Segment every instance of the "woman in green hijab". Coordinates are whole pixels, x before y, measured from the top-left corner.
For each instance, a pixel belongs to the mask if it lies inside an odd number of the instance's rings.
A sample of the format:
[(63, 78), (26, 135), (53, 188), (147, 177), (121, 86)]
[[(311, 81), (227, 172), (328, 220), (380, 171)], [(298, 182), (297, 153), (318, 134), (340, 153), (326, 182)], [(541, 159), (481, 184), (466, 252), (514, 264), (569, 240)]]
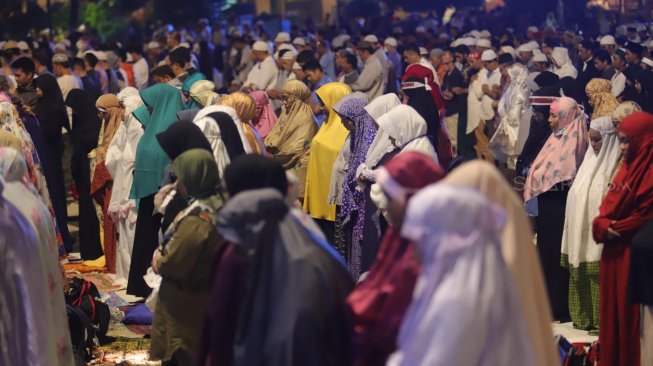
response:
[(152, 268), (163, 277), (157, 299), (153, 323), (150, 351), (150, 359), (166, 361), (176, 365), (195, 365), (199, 350), (203, 319), (208, 301), (212, 258), (220, 242), (220, 236), (214, 224), (216, 215), (223, 202), (217, 165), (211, 153), (202, 149), (193, 149), (185, 152), (173, 161), (173, 169), (178, 178), (176, 191), (189, 201), (189, 206), (178, 215), (165, 233), (163, 245), (157, 250), (152, 263)]
[(146, 298), (151, 291), (143, 279), (158, 243), (158, 232), (162, 220), (153, 218), (154, 204), (154, 195), (158, 192), (162, 179), (165, 167), (169, 164), (170, 160), (157, 141), (156, 135), (168, 129), (171, 124), (177, 120), (177, 112), (181, 110), (183, 105), (180, 93), (176, 88), (166, 84), (157, 84), (139, 92), (144, 104), (132, 113), (142, 125), (144, 133), (137, 146), (135, 166), (133, 176), (130, 198), (135, 200), (138, 208), (138, 217), (135, 230), (134, 242), (127, 289), (128, 294)]

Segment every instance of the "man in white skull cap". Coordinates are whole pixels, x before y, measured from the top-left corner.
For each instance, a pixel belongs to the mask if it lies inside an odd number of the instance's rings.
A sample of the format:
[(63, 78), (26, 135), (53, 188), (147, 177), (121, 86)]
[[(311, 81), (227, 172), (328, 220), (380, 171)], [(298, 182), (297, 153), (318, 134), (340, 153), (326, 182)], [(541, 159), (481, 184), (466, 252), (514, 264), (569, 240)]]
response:
[(615, 52), (617, 47), (615, 39), (612, 35), (605, 35), (607, 36), (603, 36), (600, 40), (600, 47), (606, 50), (611, 54)]
[(390, 71), (391, 66), (383, 47), (379, 47), (379, 41), (376, 35), (370, 34), (364, 37), (364, 41), (371, 43), (374, 47), (375, 51), (373, 55), (378, 59), (381, 64), (383, 70), (384, 90), (385, 92), (387, 89), (388, 79)]
[(532, 50), (528, 43), (524, 44), (520, 45), (517, 49), (518, 56), (522, 63), (526, 66), (530, 73), (534, 71), (533, 60), (533, 48)]
[(285, 43), (290, 43), (291, 41), (290, 35), (286, 32), (279, 32), (274, 40), (275, 45), (275, 49), (278, 50), (281, 45)]
[(475, 149), (479, 158), (487, 161), (494, 162), (494, 158), (488, 147), (489, 140), (488, 136), (494, 135), (494, 125), (493, 121), (496, 113), (496, 107), (501, 96), (499, 91), (501, 80), (501, 74), (499, 69), (498, 58), (497, 54), (492, 50), (485, 50), (481, 56), (481, 60), (484, 66), (481, 70), (478, 75), (480, 90), (473, 91), (475, 97), (481, 101), (480, 120), (479, 125), (474, 131), (477, 142)]
[(256, 63), (248, 75), (242, 89), (245, 93), (254, 90), (259, 90), (266, 91), (272, 88), (276, 85), (277, 77), (277, 67), (274, 60), (270, 54), (270, 50), (268, 44), (263, 41), (256, 41), (252, 48), (252, 58)]

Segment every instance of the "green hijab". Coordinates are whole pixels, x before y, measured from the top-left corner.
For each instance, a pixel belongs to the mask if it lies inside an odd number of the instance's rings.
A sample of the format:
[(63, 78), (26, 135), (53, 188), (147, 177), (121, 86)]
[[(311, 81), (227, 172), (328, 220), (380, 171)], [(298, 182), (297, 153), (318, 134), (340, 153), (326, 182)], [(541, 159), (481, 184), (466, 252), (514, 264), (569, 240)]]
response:
[(201, 199), (218, 194), (220, 191), (220, 179), (217, 165), (211, 153), (203, 149), (192, 149), (186, 151), (177, 157), (173, 163), (173, 169), (179, 180), (183, 183), (191, 197), (197, 199)]
[(177, 120), (177, 112), (183, 109), (182, 99), (179, 90), (172, 86), (165, 84), (156, 84), (139, 92), (145, 105), (134, 111), (134, 115), (144, 127), (144, 133), (137, 146), (136, 159), (130, 198), (137, 200), (157, 192), (162, 180), (164, 170), (169, 161), (167, 156), (158, 143), (156, 135), (166, 130), (171, 124)]

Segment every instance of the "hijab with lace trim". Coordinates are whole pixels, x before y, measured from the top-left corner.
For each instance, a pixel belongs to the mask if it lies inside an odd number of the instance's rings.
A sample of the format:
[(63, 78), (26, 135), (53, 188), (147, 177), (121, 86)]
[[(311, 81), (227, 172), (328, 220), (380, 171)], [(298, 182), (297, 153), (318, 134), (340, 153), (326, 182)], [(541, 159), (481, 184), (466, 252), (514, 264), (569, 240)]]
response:
[(619, 103), (615, 97), (611, 93), (611, 89), (612, 85), (610, 81), (602, 78), (597, 78), (590, 80), (586, 86), (585, 91), (589, 100), (593, 105), (593, 112), (590, 120), (594, 120), (601, 117), (610, 116), (618, 105)]

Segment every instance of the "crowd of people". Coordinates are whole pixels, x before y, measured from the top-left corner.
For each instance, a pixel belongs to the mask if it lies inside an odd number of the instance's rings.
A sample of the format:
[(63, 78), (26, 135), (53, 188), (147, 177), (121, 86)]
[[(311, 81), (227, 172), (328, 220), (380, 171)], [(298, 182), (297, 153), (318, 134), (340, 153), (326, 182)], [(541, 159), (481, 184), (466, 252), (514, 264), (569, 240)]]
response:
[[(150, 358), (171, 365), (558, 365), (561, 361), (554, 343), (551, 321), (572, 322), (575, 328), (599, 333), (601, 366), (653, 365), (653, 274), (651, 270), (653, 213), (653, 42), (647, 24), (623, 26), (611, 34), (581, 35), (548, 27), (494, 34), (455, 20), (444, 26), (424, 18), (415, 29), (394, 28), (383, 34), (280, 32), (272, 40), (261, 24), (214, 29), (203, 19), (195, 29), (160, 28), (145, 43), (124, 45), (80, 34), (54, 41), (5, 40), (0, 47), (0, 241), (2, 264), (0, 315), (3, 365), (71, 365), (72, 355), (64, 307), (62, 262), (76, 249), (87, 263), (104, 266), (134, 296), (147, 298), (153, 290), (144, 279), (149, 268), (163, 279), (156, 293)], [(68, 229), (67, 198), (74, 195), (79, 207), (77, 244)]]

